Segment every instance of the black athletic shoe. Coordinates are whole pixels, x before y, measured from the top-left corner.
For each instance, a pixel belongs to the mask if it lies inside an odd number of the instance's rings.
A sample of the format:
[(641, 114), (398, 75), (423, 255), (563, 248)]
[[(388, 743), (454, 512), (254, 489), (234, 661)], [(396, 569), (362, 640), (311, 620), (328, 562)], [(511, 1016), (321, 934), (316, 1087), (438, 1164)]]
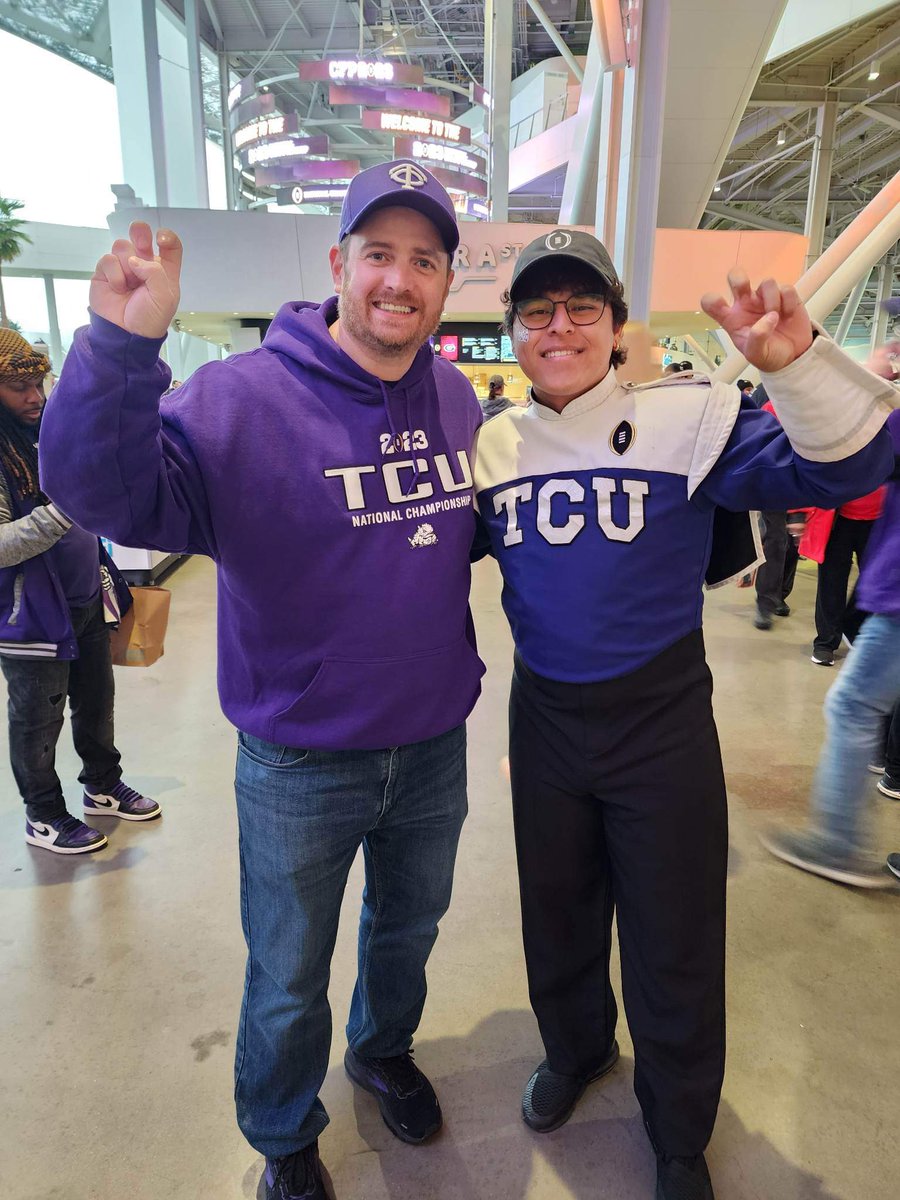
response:
[(657, 1154), (657, 1179), (656, 1200), (715, 1200), (707, 1165), (702, 1154), (691, 1158), (669, 1157)]
[(287, 1156), (266, 1159), (265, 1177), (266, 1187), (266, 1200), (333, 1200), (333, 1194), (326, 1186), (318, 1153), (317, 1141), (295, 1153)]
[(900, 800), (900, 779), (885, 772), (877, 783), (877, 789), (884, 795), (896, 800)]
[(900, 853), (892, 853), (888, 855), (887, 862), (887, 866), (894, 875), (900, 878)]
[(598, 1069), (586, 1076), (572, 1076), (560, 1074), (551, 1070), (546, 1060), (540, 1064), (526, 1084), (522, 1100), (522, 1113), (525, 1123), (534, 1130), (540, 1132), (551, 1132), (567, 1122), (588, 1085), (604, 1076), (613, 1068), (619, 1057), (619, 1045), (614, 1042), (609, 1054)]
[(422, 1143), (442, 1127), (442, 1115), (439, 1103), (430, 1082), (414, 1063), (412, 1050), (402, 1055), (388, 1058), (366, 1058), (347, 1048), (344, 1060), (346, 1073), (353, 1082), (375, 1097), (386, 1125), (402, 1141), (412, 1144)]
[(790, 616), (791, 610), (788, 604), (783, 602), (774, 609), (775, 615), (779, 617), (786, 617)]
[(772, 618), (770, 614), (758, 608), (753, 622), (756, 629), (761, 630), (768, 630), (772, 628)]
[(827, 649), (815, 647), (811, 656), (811, 660), (815, 665), (833, 666), (835, 661), (833, 652)]

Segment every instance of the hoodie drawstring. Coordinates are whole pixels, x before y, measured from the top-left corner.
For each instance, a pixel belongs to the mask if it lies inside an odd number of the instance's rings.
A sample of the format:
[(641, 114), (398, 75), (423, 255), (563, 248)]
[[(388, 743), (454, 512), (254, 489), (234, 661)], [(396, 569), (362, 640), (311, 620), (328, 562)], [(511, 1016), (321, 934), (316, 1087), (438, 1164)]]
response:
[[(408, 389), (405, 393), (406, 405), (406, 427), (410, 441), (410, 450), (412, 458), (413, 472), (412, 481), (403, 494), (407, 498), (417, 490), (420, 473), (413, 429), (411, 419), (411, 404)], [(388, 391), (383, 380), (379, 380), (389, 432), (392, 440), (392, 444), (397, 452), (400, 453), (404, 450), (402, 434), (398, 432), (394, 423)]]

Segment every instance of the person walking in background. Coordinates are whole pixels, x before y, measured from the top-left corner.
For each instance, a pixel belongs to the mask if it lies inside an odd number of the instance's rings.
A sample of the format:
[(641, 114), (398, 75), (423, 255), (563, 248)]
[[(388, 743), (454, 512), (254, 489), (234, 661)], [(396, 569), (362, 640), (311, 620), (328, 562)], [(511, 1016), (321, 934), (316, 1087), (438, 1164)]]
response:
[(894, 708), (884, 727), (884, 739), (882, 752), (870, 766), (869, 770), (880, 775), (877, 785), (878, 790), (884, 795), (896, 800), (900, 800), (900, 702)]
[(786, 601), (793, 588), (798, 560), (797, 547), (787, 528), (787, 513), (782, 510), (763, 510), (760, 515), (763, 523), (762, 537), (765, 560), (757, 570), (755, 583), (756, 593), (756, 613), (753, 625), (759, 630), (770, 630), (773, 616), (788, 617), (791, 611)]
[[(843, 884), (865, 888), (881, 888), (892, 882), (873, 850), (871, 795), (867, 782), (867, 765), (875, 763), (881, 752), (884, 725), (900, 699), (900, 475), (896, 469), (886, 488), (883, 510), (872, 531), (857, 587), (858, 606), (869, 615), (862, 625), (849, 656), (825, 700), (826, 738), (820, 755), (811, 797), (809, 818), (805, 829), (768, 830), (762, 837), (763, 845), (774, 855), (793, 866)], [(874, 355), (869, 368), (889, 380), (896, 381), (889, 346)], [(897, 463), (900, 456), (900, 411), (893, 411), (887, 421)]]
[[(844, 637), (852, 644), (865, 617), (856, 605), (856, 588), (848, 599), (847, 591), (854, 555), (860, 571), (872, 529), (884, 503), (885, 487), (881, 487), (842, 506), (831, 515), (830, 528), (827, 511), (820, 521), (809, 521), (799, 549), (801, 556), (814, 559), (819, 562), (815, 611), (816, 634), (810, 660), (817, 665), (833, 666), (835, 653)], [(812, 545), (813, 537), (818, 541), (818, 548)], [(819, 548), (825, 539), (824, 551)]]
[(505, 382), (503, 376), (499, 374), (495, 374), (490, 377), (488, 395), (482, 403), (482, 407), (485, 419), (492, 417), (512, 406), (513, 402), (505, 396)]
[(114, 680), (101, 583), (101, 565), (108, 585), (115, 588), (120, 611), (130, 604), (129, 591), (95, 536), (76, 526), (42, 493), (39, 476), (37, 441), (44, 401), (43, 383), (51, 364), (15, 331), (0, 327), (0, 612), (0, 666), (8, 687), (9, 748), (12, 770), (26, 809), (25, 841), (55, 854), (74, 855), (100, 850), (108, 844), (105, 834), (69, 812), (55, 765), (56, 748), (69, 699), (74, 746), (82, 762), (83, 809), (89, 818), (114, 817), (131, 821), (147, 821), (160, 817), (160, 805), (124, 783), (113, 732)]

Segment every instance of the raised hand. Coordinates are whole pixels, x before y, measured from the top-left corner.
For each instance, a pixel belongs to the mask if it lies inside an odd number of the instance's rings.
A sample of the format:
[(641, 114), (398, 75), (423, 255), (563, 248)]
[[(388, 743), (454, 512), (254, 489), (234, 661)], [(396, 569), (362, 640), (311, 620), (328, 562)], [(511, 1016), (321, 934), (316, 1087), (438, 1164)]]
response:
[(182, 257), (182, 242), (172, 230), (162, 229), (157, 232), (158, 255), (154, 255), (152, 231), (147, 223), (138, 220), (129, 226), (129, 239), (116, 239), (110, 252), (99, 260), (90, 284), (90, 307), (95, 313), (130, 333), (152, 338), (164, 337), (178, 307), (180, 296), (179, 280)]
[(812, 343), (812, 325), (808, 314), (793, 286), (781, 286), (773, 279), (763, 280), (757, 289), (751, 288), (749, 278), (742, 268), (736, 267), (727, 275), (734, 302), (730, 304), (720, 295), (707, 292), (701, 299), (701, 306), (728, 334), (749, 363), (762, 371), (774, 372), (788, 365), (805, 352)]

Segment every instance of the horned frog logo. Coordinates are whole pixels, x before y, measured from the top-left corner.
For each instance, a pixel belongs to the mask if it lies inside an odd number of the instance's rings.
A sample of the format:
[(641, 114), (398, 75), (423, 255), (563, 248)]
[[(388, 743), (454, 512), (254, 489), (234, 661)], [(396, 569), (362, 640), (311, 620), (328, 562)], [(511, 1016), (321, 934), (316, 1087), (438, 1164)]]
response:
[(414, 548), (432, 545), (438, 543), (438, 538), (431, 524), (420, 524), (417, 529), (413, 537), (408, 538), (409, 544)]

